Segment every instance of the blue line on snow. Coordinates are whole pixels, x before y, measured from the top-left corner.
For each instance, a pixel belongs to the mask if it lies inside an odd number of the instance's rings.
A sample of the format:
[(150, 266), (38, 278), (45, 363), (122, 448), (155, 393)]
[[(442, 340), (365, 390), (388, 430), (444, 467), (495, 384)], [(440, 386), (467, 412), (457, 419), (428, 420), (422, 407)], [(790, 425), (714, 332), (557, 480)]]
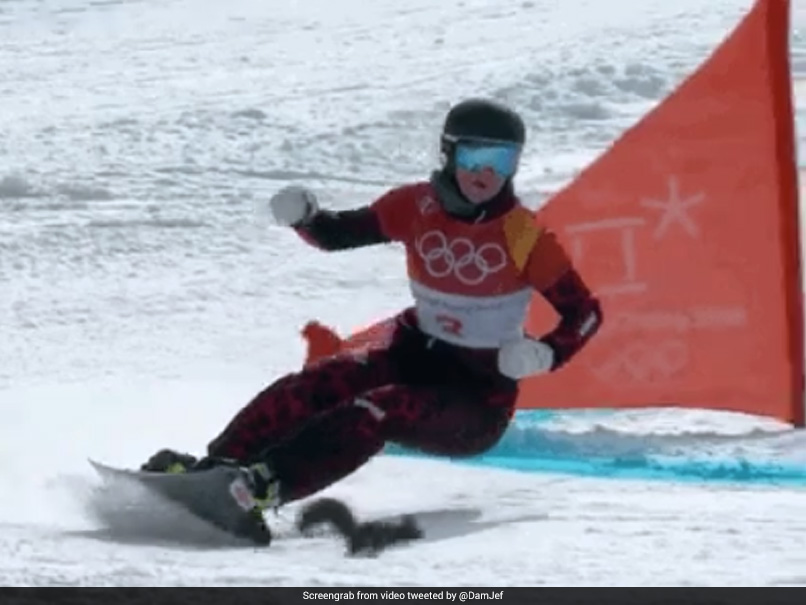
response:
[[(690, 452), (678, 443), (672, 452), (664, 452), (662, 447), (652, 447), (652, 436), (622, 434), (609, 437), (610, 443), (602, 440), (601, 436), (580, 434), (558, 439), (552, 436), (552, 431), (540, 428), (540, 424), (556, 416), (554, 411), (530, 411), (518, 416), (507, 434), (495, 448), (483, 456), (465, 459), (453, 459), (458, 463), (536, 473), (549, 473), (601, 478), (688, 482), (729, 483), (788, 486), (806, 486), (806, 464), (749, 459), (727, 455), (716, 456), (704, 454), (693, 441)], [(385, 453), (398, 456), (431, 457), (395, 445), (386, 447)]]

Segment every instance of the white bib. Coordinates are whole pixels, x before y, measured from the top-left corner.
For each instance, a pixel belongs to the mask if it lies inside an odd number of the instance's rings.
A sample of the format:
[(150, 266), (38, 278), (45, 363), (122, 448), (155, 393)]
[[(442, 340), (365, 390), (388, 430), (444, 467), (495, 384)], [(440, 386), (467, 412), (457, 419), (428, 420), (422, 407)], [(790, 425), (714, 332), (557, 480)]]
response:
[(521, 337), (523, 333), (523, 326), (532, 294), (531, 288), (525, 288), (508, 294), (495, 296), (472, 296), (443, 293), (432, 289), (412, 280), (410, 284), (415, 303), (420, 329), (429, 335), (456, 345), (472, 348), (497, 348), (504, 342)]

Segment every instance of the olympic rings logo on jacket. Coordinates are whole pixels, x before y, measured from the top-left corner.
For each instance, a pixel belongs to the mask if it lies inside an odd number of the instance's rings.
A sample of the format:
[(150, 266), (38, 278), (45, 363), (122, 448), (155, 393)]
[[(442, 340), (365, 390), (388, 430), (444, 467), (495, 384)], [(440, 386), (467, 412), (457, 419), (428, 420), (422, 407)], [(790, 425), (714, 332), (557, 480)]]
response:
[(444, 233), (438, 230), (433, 230), (427, 232), (414, 241), (417, 252), (424, 262), (425, 269), (431, 276), (440, 278), (452, 275), (460, 282), (467, 285), (477, 285), (483, 282), (488, 276), (504, 269), (507, 265), (508, 255), (501, 245), (494, 243), (485, 243), (477, 248), (470, 239), (462, 237), (456, 238), (449, 242)]

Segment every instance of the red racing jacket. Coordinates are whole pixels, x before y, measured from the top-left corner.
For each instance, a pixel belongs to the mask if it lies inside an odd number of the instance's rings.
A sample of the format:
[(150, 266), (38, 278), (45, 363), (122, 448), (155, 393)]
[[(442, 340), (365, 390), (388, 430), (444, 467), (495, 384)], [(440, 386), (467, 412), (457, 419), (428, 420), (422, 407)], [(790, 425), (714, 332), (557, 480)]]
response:
[(344, 211), (319, 211), (295, 229), (306, 241), (324, 250), (341, 250), (398, 241), (405, 246), (408, 274), (419, 329), (430, 336), (458, 346), (474, 349), (498, 348), (506, 341), (522, 336), (530, 300), (535, 290), (554, 308), (560, 318), (556, 327), (540, 339), (555, 350), (553, 370), (568, 362), (597, 331), (602, 322), (601, 306), (575, 269), (565, 251), (551, 231), (536, 222), (534, 213), (525, 207), (511, 191), (482, 206), (483, 210), (472, 219), (464, 220), (444, 212), (431, 183), (422, 182), (394, 188), (368, 206)]

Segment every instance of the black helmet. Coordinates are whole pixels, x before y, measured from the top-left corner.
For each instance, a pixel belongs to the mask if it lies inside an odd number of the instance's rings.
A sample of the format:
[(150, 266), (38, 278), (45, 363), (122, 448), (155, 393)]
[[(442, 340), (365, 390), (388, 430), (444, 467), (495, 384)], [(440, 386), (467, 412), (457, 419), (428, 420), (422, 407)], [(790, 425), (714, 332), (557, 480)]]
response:
[[(440, 140), (440, 149), (442, 156), (442, 169), (434, 172), (431, 178), (432, 185), (436, 188), (441, 205), (448, 213), (461, 217), (472, 218), (484, 211), (481, 204), (472, 204), (466, 200), (458, 190), (454, 179), (455, 167), (455, 149), (457, 142), (464, 140), (482, 140), (511, 143), (522, 147), (526, 139), (526, 130), (522, 118), (513, 110), (495, 101), (479, 98), (471, 98), (457, 104), (450, 109), (445, 119)], [(494, 202), (496, 198), (512, 194), (512, 177), (510, 177), (499, 195), (489, 202)]]
[(516, 112), (497, 102), (487, 99), (473, 98), (461, 102), (451, 108), (447, 115), (443, 126), (441, 140), (441, 151), (445, 156), (445, 160), (450, 163), (456, 141), (463, 139), (477, 139), (514, 143), (521, 146), (525, 143), (526, 135), (524, 122)]

